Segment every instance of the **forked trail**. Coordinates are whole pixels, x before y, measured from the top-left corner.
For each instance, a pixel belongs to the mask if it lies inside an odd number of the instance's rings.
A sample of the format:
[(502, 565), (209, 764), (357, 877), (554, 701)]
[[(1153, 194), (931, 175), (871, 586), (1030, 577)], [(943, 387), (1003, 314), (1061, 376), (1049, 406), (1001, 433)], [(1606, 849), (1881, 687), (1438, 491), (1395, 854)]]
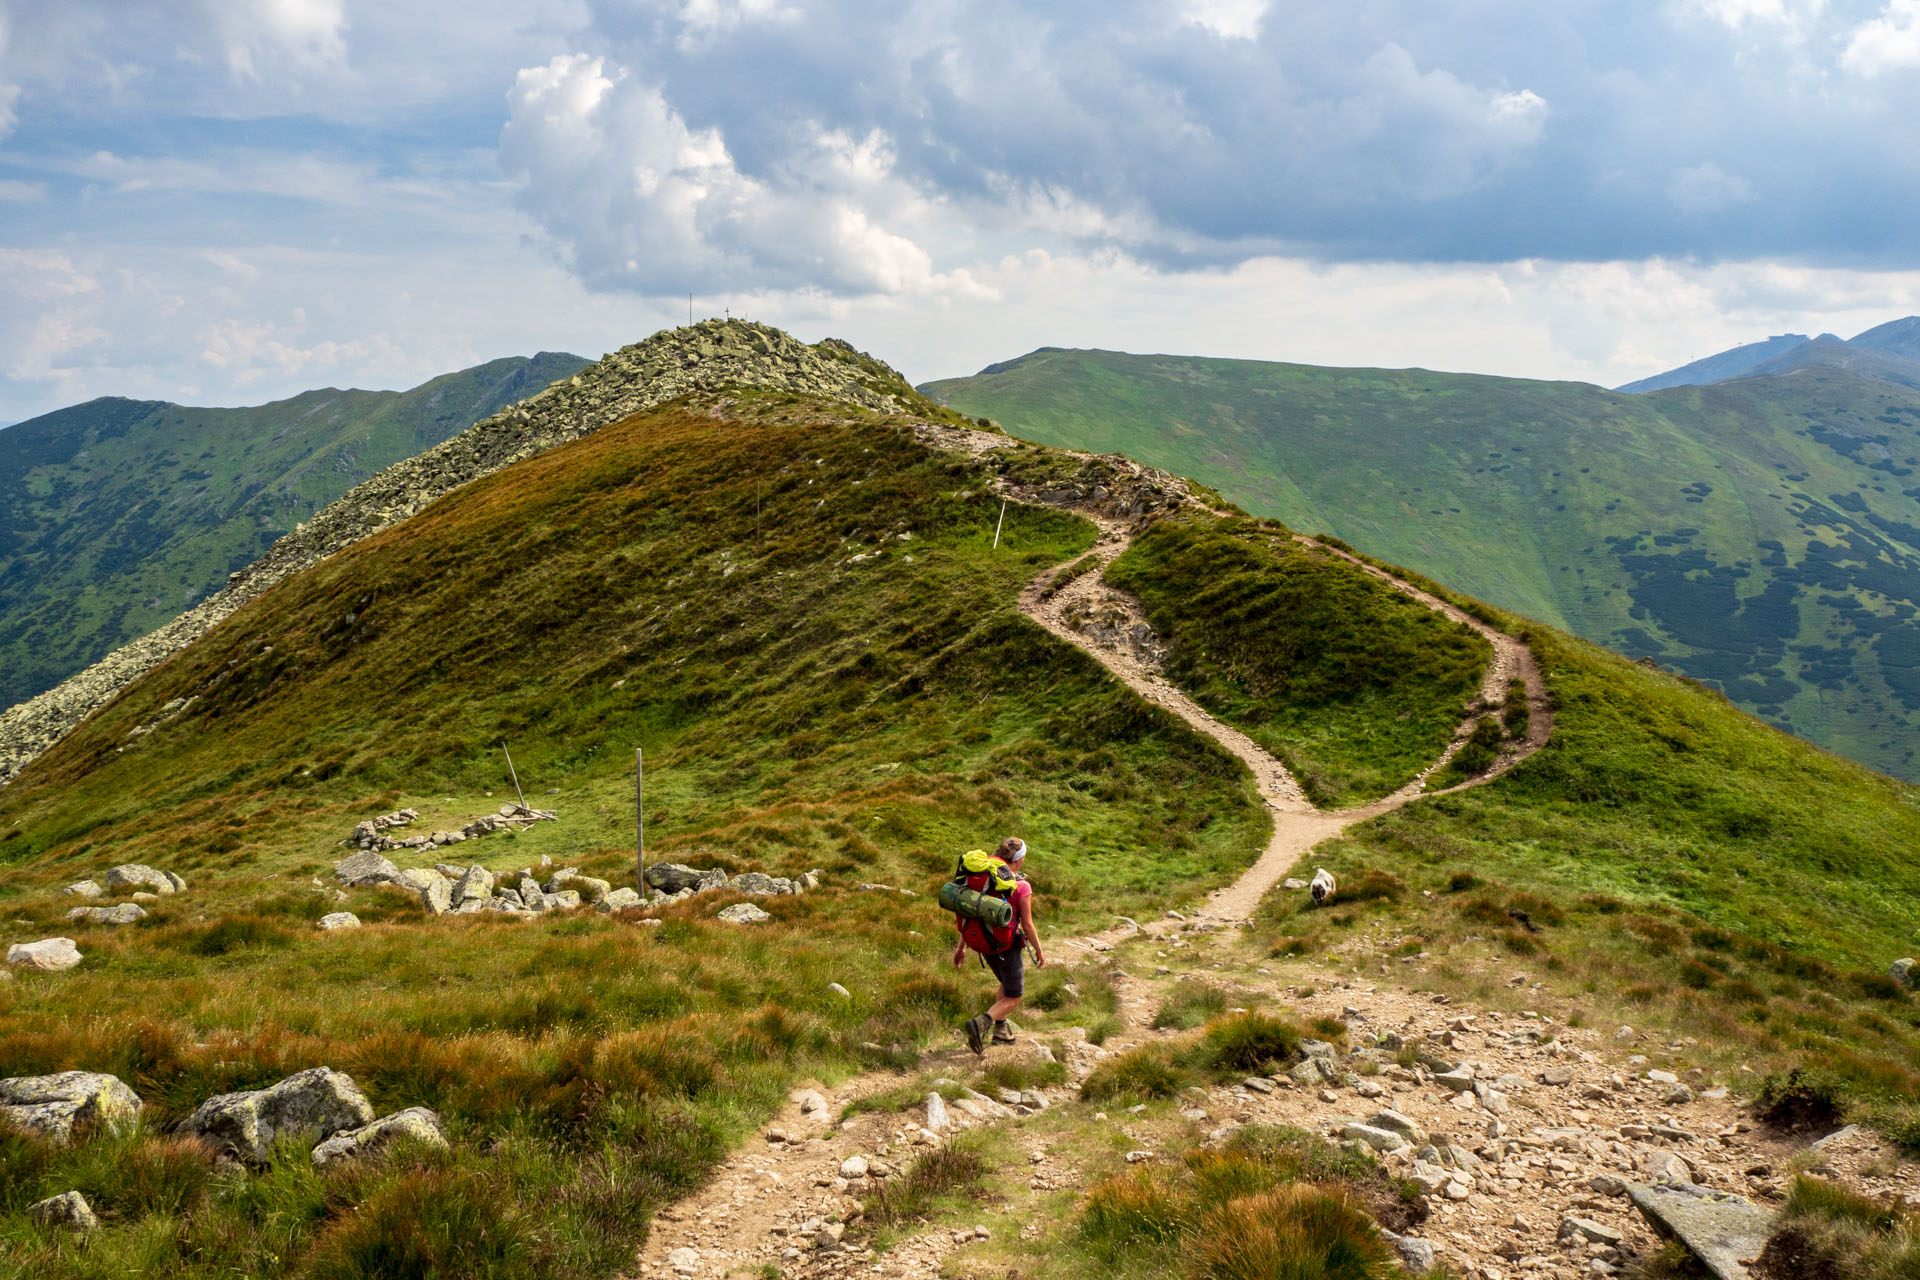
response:
[[(1273, 833), (1263, 854), (1236, 881), (1211, 895), (1202, 915), (1225, 924), (1249, 918), (1262, 897), (1290, 871), (1307, 851), (1353, 824), (1395, 810), (1424, 795), (1439, 795), (1474, 787), (1498, 777), (1545, 744), (1553, 730), (1551, 709), (1535, 659), (1526, 645), (1461, 610), (1348, 553), (1301, 535), (1296, 540), (1324, 554), (1342, 559), (1450, 619), (1474, 629), (1493, 650), (1475, 706), (1469, 708), (1448, 747), (1397, 792), (1365, 806), (1336, 810), (1316, 808), (1282, 762), (1244, 733), (1220, 721), (1158, 674), (1139, 603), (1101, 582), (1101, 572), (1132, 543), (1120, 521), (1082, 510), (1102, 531), (1093, 553), (1098, 563), (1055, 592), (1049, 589), (1066, 567), (1054, 567), (1039, 575), (1021, 595), (1020, 609), (1052, 634), (1089, 654), (1141, 696), (1175, 714), (1198, 732), (1208, 735), (1249, 767), (1273, 815)], [(1524, 681), (1529, 705), (1529, 726), (1525, 738), (1504, 751), (1484, 774), (1450, 788), (1425, 792), (1426, 781), (1454, 759), (1486, 707), (1498, 707), (1512, 679)]]

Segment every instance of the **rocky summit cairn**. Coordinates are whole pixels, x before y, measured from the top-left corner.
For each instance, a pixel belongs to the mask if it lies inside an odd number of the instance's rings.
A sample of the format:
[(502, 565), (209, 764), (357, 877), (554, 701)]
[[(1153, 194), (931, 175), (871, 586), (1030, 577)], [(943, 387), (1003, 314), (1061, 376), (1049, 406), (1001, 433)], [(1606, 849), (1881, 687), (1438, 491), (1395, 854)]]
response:
[(265, 1089), (219, 1095), (205, 1100), (180, 1126), (180, 1131), (205, 1138), (249, 1164), (264, 1164), (277, 1137), (307, 1135), (325, 1139), (343, 1130), (363, 1128), (374, 1120), (372, 1105), (349, 1076), (323, 1066), (302, 1071)]
[[(0, 714), (0, 786), (129, 684), (283, 579), (376, 532), (400, 522), (461, 485), (662, 403), (692, 393), (746, 387), (819, 396), (878, 412), (906, 411), (915, 404), (909, 383), (894, 370), (835, 339), (809, 346), (778, 330), (744, 320), (713, 320), (665, 331), (606, 356), (594, 365), (487, 419), (418, 456), (395, 464), (359, 485), (275, 543), (261, 559), (230, 576), (227, 585), (193, 609), (49, 690)], [(191, 711), (191, 699), (181, 699), (169, 719)]]
[(123, 1082), (111, 1074), (71, 1071), (49, 1075), (0, 1079), (0, 1115), (7, 1123), (56, 1143), (69, 1142), (76, 1126), (97, 1123), (117, 1128), (134, 1122), (143, 1107), (139, 1097)]

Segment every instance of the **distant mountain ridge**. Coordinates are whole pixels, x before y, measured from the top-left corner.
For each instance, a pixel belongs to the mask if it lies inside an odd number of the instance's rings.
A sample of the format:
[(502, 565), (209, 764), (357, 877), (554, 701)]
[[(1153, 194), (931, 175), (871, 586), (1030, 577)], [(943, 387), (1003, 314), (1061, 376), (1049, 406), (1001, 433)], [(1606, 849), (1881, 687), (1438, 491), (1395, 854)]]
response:
[(1846, 341), (1830, 333), (1811, 338), (1803, 334), (1783, 334), (1712, 355), (1668, 371), (1617, 387), (1620, 392), (1641, 393), (1681, 386), (1706, 386), (1745, 377), (1783, 375), (1810, 368), (1835, 368), (1905, 386), (1920, 388), (1920, 316), (1910, 316), (1871, 328)]
[(361, 481), (401, 458), (413, 456), (587, 365), (578, 355), (547, 352), (486, 362), (402, 392), (324, 389), (249, 408), (201, 408), (108, 396), (28, 420), (0, 432), (0, 707), (10, 706), (52, 687), (121, 644), (155, 629), (215, 591), (283, 534)]
[(1915, 327), (1896, 325), (1869, 331), (1876, 348), (1808, 342), (1786, 352), (1848, 358), (1855, 368), (1815, 360), (1780, 371), (1629, 396), (1586, 384), (1403, 370), (1333, 368), (1243, 360), (1054, 349), (996, 365), (995, 372), (923, 385), (931, 398), (1042, 444), (1118, 453), (1210, 484), (1251, 512), (1329, 534), (1485, 599), (1709, 683), (1749, 710), (1828, 748), (1899, 776), (1920, 777), (1920, 390), (1864, 371), (1896, 360)]

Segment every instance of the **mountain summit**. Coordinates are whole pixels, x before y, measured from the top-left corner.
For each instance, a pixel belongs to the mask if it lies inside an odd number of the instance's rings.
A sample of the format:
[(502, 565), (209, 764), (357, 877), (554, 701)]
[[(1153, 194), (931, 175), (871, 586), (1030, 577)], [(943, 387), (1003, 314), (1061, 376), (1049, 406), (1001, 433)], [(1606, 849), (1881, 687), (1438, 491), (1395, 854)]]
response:
[(740, 320), (713, 320), (663, 332), (619, 350), (411, 458), (396, 463), (358, 485), (273, 544), (262, 557), (231, 575), (225, 586), (173, 621), (115, 651), (70, 679), (0, 715), (0, 786), (13, 777), (27, 762), (131, 682), (293, 573), (405, 519), (459, 486), (645, 409), (693, 392), (743, 388), (820, 396), (872, 411), (891, 412), (926, 403), (895, 370), (834, 338), (811, 347), (774, 328)]
[(1803, 334), (1784, 334), (1709, 356), (1666, 372), (1619, 386), (1619, 392), (1640, 393), (1680, 386), (1711, 385), (1739, 378), (1792, 373), (1801, 369), (1836, 368), (1906, 386), (1920, 388), (1920, 317), (1906, 317), (1868, 330), (1847, 341), (1829, 333), (1810, 338)]

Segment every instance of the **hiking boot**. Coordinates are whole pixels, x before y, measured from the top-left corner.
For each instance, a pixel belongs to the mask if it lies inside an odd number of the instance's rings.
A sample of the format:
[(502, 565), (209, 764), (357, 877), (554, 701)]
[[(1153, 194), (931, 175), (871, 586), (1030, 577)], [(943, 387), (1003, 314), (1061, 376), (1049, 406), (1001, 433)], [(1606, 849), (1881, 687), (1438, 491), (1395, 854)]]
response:
[(987, 1035), (992, 1025), (992, 1021), (985, 1013), (974, 1017), (965, 1024), (964, 1029), (970, 1050), (979, 1055), (984, 1053)]
[(1010, 1045), (1016, 1043), (1016, 1038), (1010, 1026), (1007, 1022), (1002, 1021), (994, 1024), (991, 1043), (997, 1045)]

